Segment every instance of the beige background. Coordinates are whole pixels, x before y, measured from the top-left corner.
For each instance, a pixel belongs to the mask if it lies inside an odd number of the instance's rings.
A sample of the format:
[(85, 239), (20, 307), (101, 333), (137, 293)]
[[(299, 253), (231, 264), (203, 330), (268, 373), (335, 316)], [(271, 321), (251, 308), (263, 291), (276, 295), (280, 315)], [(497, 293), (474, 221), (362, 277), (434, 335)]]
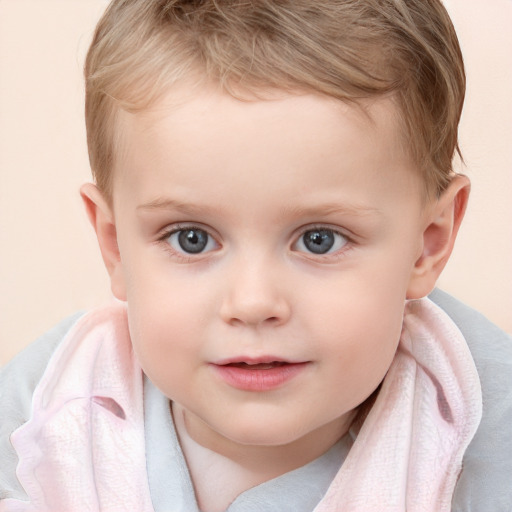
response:
[[(81, 72), (84, 55), (95, 23), (106, 4), (106, 0), (0, 0), (0, 363), (4, 362), (56, 322), (77, 310), (90, 308), (110, 298), (109, 287), (92, 231), (88, 226), (78, 194), (79, 185), (89, 178), (82, 113), (83, 91)], [(468, 93), (461, 129), (461, 141), (467, 167), (465, 171), (473, 181), (471, 204), (452, 259), (439, 284), (443, 288), (480, 310), (508, 332), (512, 331), (512, 97), (512, 0), (451, 0), (446, 2), (457, 28), (467, 63)]]

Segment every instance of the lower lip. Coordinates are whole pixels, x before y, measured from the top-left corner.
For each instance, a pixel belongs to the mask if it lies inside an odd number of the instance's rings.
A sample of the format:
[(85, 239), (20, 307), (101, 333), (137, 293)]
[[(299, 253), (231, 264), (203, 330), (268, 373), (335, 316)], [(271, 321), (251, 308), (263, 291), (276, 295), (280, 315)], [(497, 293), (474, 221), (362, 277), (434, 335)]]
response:
[(217, 374), (228, 384), (235, 388), (246, 391), (269, 391), (280, 387), (294, 378), (304, 371), (309, 363), (305, 362), (303, 363), (292, 363), (267, 369), (250, 369), (245, 367), (241, 367), (224, 365), (212, 365)]

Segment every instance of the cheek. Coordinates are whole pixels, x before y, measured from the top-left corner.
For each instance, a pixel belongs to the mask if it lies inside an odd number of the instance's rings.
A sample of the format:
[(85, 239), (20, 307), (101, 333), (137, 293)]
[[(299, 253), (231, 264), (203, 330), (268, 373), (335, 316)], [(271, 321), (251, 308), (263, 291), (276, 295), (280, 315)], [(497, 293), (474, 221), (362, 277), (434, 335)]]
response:
[(201, 327), (200, 316), (197, 312), (201, 310), (201, 301), (194, 300), (190, 294), (176, 293), (176, 287), (168, 286), (163, 282), (152, 284), (149, 280), (140, 286), (130, 286), (128, 298), (128, 315), (130, 332), (135, 353), (143, 370), (153, 382), (169, 396), (176, 383), (187, 382), (191, 367), (200, 359), (202, 347), (200, 342), (204, 337), (199, 334)]
[(335, 354), (332, 359), (337, 359), (340, 372), (345, 375), (344, 379), (348, 382), (349, 388), (353, 386), (352, 392), (362, 392), (362, 399), (366, 398), (380, 382), (385, 375), (394, 357), (399, 342), (402, 326), (402, 319), (403, 307), (399, 310), (391, 311), (367, 312), (367, 314), (361, 314), (357, 310), (347, 309), (346, 314), (348, 319), (340, 325), (338, 341), (334, 350)]
[(384, 377), (394, 357), (400, 337), (405, 303), (403, 285), (393, 288), (389, 282), (370, 280), (357, 279), (353, 282), (346, 280), (343, 286), (338, 286), (330, 292), (322, 302), (310, 307), (312, 324), (307, 329), (318, 334), (317, 345), (324, 353), (323, 358), (331, 362), (332, 380), (336, 382), (336, 387), (343, 390), (343, 395), (355, 407), (370, 395)]
[(176, 352), (188, 352), (194, 350), (195, 333), (200, 329), (215, 302), (211, 296), (212, 287), (206, 286), (194, 273), (170, 264), (164, 252), (154, 248), (134, 243), (124, 248), (123, 266), (126, 285), (130, 331), (135, 349), (142, 363), (146, 361), (156, 365), (168, 362)]
[(153, 317), (146, 317), (142, 320), (136, 316), (132, 315), (129, 321), (133, 347), (138, 361), (143, 371), (153, 383), (170, 399), (175, 399), (183, 390), (184, 386), (192, 386), (191, 379), (197, 366), (198, 358), (197, 353), (198, 349), (193, 345), (193, 338), (184, 329), (180, 330), (180, 326), (167, 315), (167, 322), (161, 322)]
[(396, 338), (400, 334), (408, 280), (404, 272), (396, 271), (390, 266), (370, 268), (369, 266), (362, 271), (349, 272), (345, 273), (341, 272), (334, 278), (323, 282), (320, 286), (316, 286), (315, 281), (309, 281), (308, 304), (308, 311), (304, 313), (306, 317), (313, 318), (317, 326), (322, 326), (328, 337), (339, 336), (352, 338), (354, 342), (358, 339), (387, 338)]

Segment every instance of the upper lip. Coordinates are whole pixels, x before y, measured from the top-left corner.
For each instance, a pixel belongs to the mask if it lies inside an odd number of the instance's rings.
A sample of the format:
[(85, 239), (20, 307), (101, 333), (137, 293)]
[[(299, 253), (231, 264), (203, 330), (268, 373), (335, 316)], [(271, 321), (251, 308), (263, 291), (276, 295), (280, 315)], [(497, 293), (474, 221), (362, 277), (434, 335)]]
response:
[(307, 362), (302, 360), (291, 360), (289, 359), (271, 355), (266, 355), (264, 356), (258, 356), (254, 357), (250, 356), (240, 356), (223, 359), (214, 362), (215, 365), (222, 366), (232, 364), (237, 364), (244, 363), (249, 365), (264, 364), (276, 363), (297, 364)]

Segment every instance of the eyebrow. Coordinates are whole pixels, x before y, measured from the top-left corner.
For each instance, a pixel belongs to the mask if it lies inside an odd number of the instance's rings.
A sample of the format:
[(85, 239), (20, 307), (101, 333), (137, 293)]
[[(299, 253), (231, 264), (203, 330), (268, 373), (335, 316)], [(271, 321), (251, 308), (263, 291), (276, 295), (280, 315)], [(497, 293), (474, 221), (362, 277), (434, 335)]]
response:
[[(379, 209), (365, 205), (359, 204), (337, 203), (333, 202), (331, 203), (321, 203), (311, 206), (283, 206), (281, 211), (283, 216), (292, 215), (290, 216), (306, 217), (338, 215), (344, 215), (360, 217), (371, 216), (380, 216), (382, 213)], [(137, 206), (137, 211), (153, 211), (164, 210), (177, 211), (188, 214), (196, 214), (208, 212), (215, 212), (217, 208), (190, 203), (168, 198), (157, 198), (154, 200)]]
[(210, 207), (189, 203), (167, 198), (157, 198), (154, 200), (137, 206), (136, 211), (152, 211), (163, 210), (178, 211), (184, 213), (188, 213), (192, 214), (197, 213), (202, 213), (213, 210)]
[(310, 216), (326, 216), (339, 214), (343, 215), (364, 217), (365, 216), (377, 216), (382, 214), (381, 210), (366, 205), (345, 203), (339, 202), (341, 203), (323, 203), (313, 206), (284, 207), (283, 213), (289, 213), (294, 215), (307, 217)]

